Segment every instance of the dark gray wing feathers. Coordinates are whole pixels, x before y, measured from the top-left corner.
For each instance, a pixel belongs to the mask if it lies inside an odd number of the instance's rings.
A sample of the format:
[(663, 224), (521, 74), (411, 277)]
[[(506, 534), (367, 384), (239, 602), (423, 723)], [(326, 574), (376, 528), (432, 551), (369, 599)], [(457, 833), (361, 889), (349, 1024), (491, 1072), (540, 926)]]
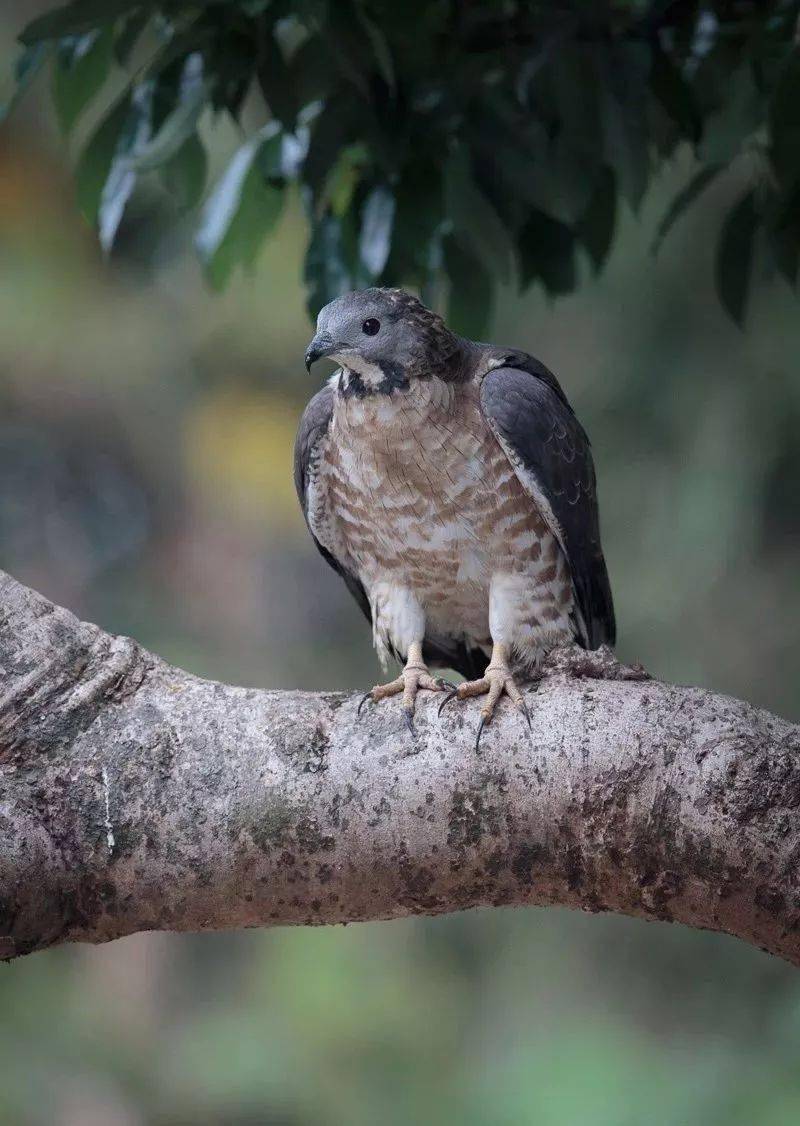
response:
[(334, 392), (327, 384), (309, 402), (302, 416), (295, 442), (294, 455), (294, 478), (296, 490), (307, 526), (317, 548), (328, 563), (343, 579), (368, 621), (372, 620), (369, 602), (364, 587), (356, 575), (345, 567), (315, 536), (310, 524), (308, 510), (308, 489), (309, 477), (315, 460), (319, 455), (318, 445), (327, 433), (333, 412)]
[(581, 645), (590, 649), (615, 642), (615, 622), (612, 597), (600, 537), (595, 475), (589, 440), (553, 374), (538, 361), (523, 353), (510, 353), (504, 360), (505, 365), (486, 374), (481, 386), (481, 403), (488, 422), (509, 456), (523, 483), (532, 491), (565, 552), (570, 567), (576, 603), (576, 619)]

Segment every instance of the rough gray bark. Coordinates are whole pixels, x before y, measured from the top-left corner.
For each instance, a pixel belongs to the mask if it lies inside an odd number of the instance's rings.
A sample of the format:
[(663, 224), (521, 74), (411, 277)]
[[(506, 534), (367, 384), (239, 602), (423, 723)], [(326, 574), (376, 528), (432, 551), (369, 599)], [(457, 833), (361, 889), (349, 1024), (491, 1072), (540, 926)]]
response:
[(569, 660), (530, 697), (533, 731), (506, 705), (485, 733), (479, 757), (472, 751), (477, 705), (453, 706), (437, 720), (433, 698), (420, 699), (417, 743), (410, 741), (395, 701), (372, 708), (357, 722), (355, 696), (259, 691), (206, 682), (169, 666), (134, 643), (84, 623), (0, 572), (0, 955), (9, 957), (68, 941), (98, 942), (147, 929), (198, 930), (290, 923), (327, 923), (442, 912), (480, 905), (553, 904), (664, 919), (729, 932), (800, 965), (800, 823), (800, 728), (734, 699), (648, 680), (576, 679)]

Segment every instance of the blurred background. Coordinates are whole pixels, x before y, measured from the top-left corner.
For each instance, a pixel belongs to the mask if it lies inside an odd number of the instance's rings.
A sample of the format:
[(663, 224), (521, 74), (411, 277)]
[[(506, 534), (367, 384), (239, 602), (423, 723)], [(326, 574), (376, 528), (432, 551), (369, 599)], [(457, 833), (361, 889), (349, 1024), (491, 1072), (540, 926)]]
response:
[[(57, 949), (0, 968), (0, 1123), (81, 1126), (197, 1123), (358, 1124), (364, 1123), (571, 1124), (786, 1124), (800, 1122), (800, 978), (791, 967), (727, 938), (664, 925), (551, 910), (496, 910), (451, 917), (333, 928), (200, 936), (140, 935), (100, 948)], [(191, 221), (176, 225), (166, 196), (144, 193), (129, 208), (112, 261), (104, 261), (74, 205), (71, 164), (85, 129), (68, 145), (57, 135), (43, 82), (0, 132), (0, 567), (108, 630), (127, 634), (196, 674), (270, 688), (365, 688), (377, 675), (368, 629), (342, 584), (317, 555), (303, 525), (291, 484), (291, 447), (299, 414), (321, 377), (307, 378), (301, 359), (310, 334), (300, 277), (305, 230), (299, 202), (289, 209), (250, 277), (238, 277), (222, 297), (209, 294), (191, 248)], [(691, 155), (683, 152), (650, 192), (638, 218), (626, 211), (609, 267), (568, 299), (502, 294), (491, 337), (535, 353), (557, 372), (593, 440), (600, 482), (604, 541), (617, 603), (621, 657), (641, 661), (656, 675), (737, 695), (800, 720), (800, 580), (800, 311), (784, 285), (758, 275), (744, 334), (726, 317), (712, 291), (712, 249), (721, 216), (742, 185), (721, 179), (690, 212), (654, 260), (647, 250), (665, 203), (691, 171)], [(27, 5), (17, 2), (0, 17), (0, 64), (8, 74)], [(222, 125), (206, 138), (220, 163), (240, 140), (235, 128)]]

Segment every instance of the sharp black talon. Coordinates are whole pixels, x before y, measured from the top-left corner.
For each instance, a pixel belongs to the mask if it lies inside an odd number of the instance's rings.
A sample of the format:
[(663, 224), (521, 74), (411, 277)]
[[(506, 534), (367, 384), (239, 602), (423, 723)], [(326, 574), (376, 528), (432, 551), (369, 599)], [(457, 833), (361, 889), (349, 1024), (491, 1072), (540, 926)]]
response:
[(362, 698), (359, 703), (357, 710), (357, 717), (360, 716), (363, 706), (366, 701), (372, 697), (372, 690), (369, 690)]
[(414, 714), (413, 709), (403, 707), (403, 715), (405, 724), (412, 736), (416, 736), (416, 732), (414, 722)]
[(440, 687), (444, 689), (448, 689), (452, 691), (457, 691), (457, 686), (452, 683), (444, 678), (437, 678), (436, 682)]
[(485, 716), (481, 716), (478, 729), (474, 748), (474, 752), (477, 753), (479, 752), (479, 746), (482, 733), (487, 721)]
[(457, 696), (457, 688), (448, 693), (448, 694), (439, 706), (437, 714), (440, 718), (443, 708)]
[(525, 717), (529, 728), (532, 732), (532, 721), (530, 713), (524, 698), (520, 698), (519, 705), (519, 709)]

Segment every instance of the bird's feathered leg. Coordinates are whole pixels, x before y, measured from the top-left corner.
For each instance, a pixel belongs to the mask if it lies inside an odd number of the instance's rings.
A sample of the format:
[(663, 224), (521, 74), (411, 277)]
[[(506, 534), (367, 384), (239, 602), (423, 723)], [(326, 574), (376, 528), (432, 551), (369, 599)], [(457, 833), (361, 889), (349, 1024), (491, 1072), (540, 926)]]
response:
[(418, 690), (423, 689), (440, 692), (452, 687), (448, 682), (440, 678), (432, 678), (422, 656), (422, 643), (413, 642), (409, 645), (407, 661), (400, 675), (389, 683), (375, 686), (361, 698), (358, 708), (359, 715), (365, 702), (369, 699), (375, 702), (402, 693), (403, 714), (405, 723), (412, 735), (415, 733), (413, 718)]
[(439, 707), (439, 713), (453, 699), (464, 700), (472, 697), (486, 694), (487, 698), (481, 711), (481, 717), (476, 738), (475, 751), (479, 749), (480, 739), (484, 728), (492, 719), (497, 702), (504, 692), (509, 697), (525, 718), (530, 729), (531, 718), (522, 693), (514, 680), (508, 661), (509, 647), (502, 643), (494, 643), (491, 659), (483, 677), (477, 680), (464, 682), (448, 695)]

